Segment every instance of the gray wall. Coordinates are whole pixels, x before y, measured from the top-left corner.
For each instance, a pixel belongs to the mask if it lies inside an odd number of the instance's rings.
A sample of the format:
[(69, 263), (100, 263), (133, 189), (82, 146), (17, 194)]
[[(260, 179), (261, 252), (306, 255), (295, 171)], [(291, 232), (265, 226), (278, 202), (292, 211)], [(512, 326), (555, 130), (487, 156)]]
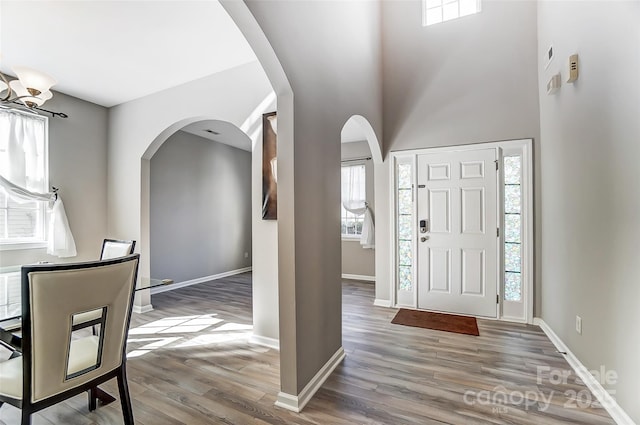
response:
[[(638, 182), (638, 160), (640, 156), (640, 2), (539, 2), (539, 58), (552, 44), (556, 57), (546, 71), (541, 61), (539, 68), (542, 169), (542, 220), (544, 224), (542, 243), (542, 318), (590, 370), (603, 367), (618, 374), (617, 384), (604, 385), (635, 422), (640, 423), (640, 362), (640, 334), (635, 327), (640, 321), (640, 270), (638, 266), (638, 242), (640, 238), (640, 186)], [(574, 84), (564, 83), (569, 55), (579, 53), (580, 77)], [(564, 84), (555, 95), (546, 95), (546, 81), (560, 70)], [(575, 331), (575, 315), (582, 316), (582, 336)]]
[[(348, 274), (371, 277), (375, 277), (375, 251), (371, 249), (363, 249), (359, 239), (350, 239), (342, 238), (342, 274)], [(341, 150), (341, 155), (343, 160), (354, 158), (370, 157), (371, 153), (369, 147), (368, 142), (364, 141), (356, 142), (342, 143)], [(373, 160), (364, 161), (366, 176), (366, 194), (367, 200), (375, 218), (374, 177), (374, 169)]]
[[(384, 152), (514, 139), (533, 138), (536, 165), (539, 157), (539, 114), (537, 80), (537, 14), (535, 1), (486, 1), (482, 3), (482, 13), (427, 27), (421, 25), (421, 0), (382, 1), (383, 29), (384, 111)], [(388, 159), (381, 171), (376, 170), (378, 228), (388, 234), (390, 221), (388, 185), (389, 163)], [(392, 289), (389, 282), (379, 277), (390, 275), (388, 264), (376, 264), (376, 299), (389, 300)], [(538, 254), (540, 245), (539, 220), (536, 224), (535, 237)], [(539, 295), (539, 261), (536, 265), (536, 295)], [(539, 195), (539, 173), (535, 172), (535, 189)], [(392, 247), (380, 246), (376, 249), (388, 250), (388, 256), (392, 255)], [(535, 208), (539, 213), (538, 195), (534, 200)], [(377, 175), (384, 176), (386, 181), (378, 181)], [(539, 302), (535, 302), (534, 311), (539, 311)]]
[(182, 282), (251, 266), (251, 153), (184, 132), (179, 130), (167, 140), (152, 157), (150, 173), (151, 278), (170, 278), (177, 282)]
[(63, 259), (46, 255), (46, 248), (25, 250), (0, 251), (0, 266), (18, 265), (40, 261), (61, 262), (92, 260), (99, 257), (102, 241), (106, 237), (107, 215), (107, 163), (106, 159), (107, 145), (107, 108), (56, 92), (51, 100), (46, 103), (45, 108), (68, 114), (70, 118), (49, 118), (49, 185), (58, 187), (65, 206), (66, 212), (75, 241), (78, 253), (76, 257)]
[(385, 151), (482, 142), (530, 137), (537, 138), (539, 130), (536, 63), (536, 1), (486, 1), (482, 3), (482, 12), (455, 20), (426, 27), (421, 26), (421, 0), (383, 2), (384, 104), (384, 139)]

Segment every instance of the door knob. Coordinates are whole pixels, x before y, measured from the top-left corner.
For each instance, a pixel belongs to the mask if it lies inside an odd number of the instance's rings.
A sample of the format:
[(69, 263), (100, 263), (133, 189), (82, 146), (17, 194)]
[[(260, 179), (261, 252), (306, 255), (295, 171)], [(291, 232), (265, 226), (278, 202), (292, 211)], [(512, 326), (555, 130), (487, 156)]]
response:
[(420, 238), (421, 243), (422, 242), (426, 242), (424, 241), (428, 240), (428, 237), (426, 236), (424, 236)]

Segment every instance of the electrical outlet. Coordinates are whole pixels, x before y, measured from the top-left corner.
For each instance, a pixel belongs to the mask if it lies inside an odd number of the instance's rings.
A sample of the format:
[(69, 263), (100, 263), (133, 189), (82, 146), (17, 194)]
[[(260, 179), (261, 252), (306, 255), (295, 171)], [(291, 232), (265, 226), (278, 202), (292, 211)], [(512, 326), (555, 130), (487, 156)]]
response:
[(582, 334), (582, 319), (580, 316), (576, 316), (576, 331), (578, 334)]
[(248, 258), (249, 257), (249, 253), (247, 252), (244, 253), (244, 258)]

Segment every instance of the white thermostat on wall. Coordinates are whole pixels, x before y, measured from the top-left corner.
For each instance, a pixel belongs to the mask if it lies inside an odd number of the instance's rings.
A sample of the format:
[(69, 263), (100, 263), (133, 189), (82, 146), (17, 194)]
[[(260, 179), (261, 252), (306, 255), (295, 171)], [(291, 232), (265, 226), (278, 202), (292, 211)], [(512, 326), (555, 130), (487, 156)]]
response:
[(553, 75), (547, 84), (547, 94), (552, 94), (556, 92), (560, 87), (561, 83), (561, 77), (559, 73), (554, 75)]
[(567, 74), (567, 76), (568, 74), (567, 83), (572, 83), (577, 80), (579, 75), (578, 60), (578, 54), (574, 54), (569, 57)]

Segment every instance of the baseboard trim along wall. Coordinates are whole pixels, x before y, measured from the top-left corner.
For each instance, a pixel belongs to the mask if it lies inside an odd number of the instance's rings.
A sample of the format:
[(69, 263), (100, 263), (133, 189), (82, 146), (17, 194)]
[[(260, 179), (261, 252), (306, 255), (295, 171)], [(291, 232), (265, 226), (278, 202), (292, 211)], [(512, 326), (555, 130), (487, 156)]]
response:
[(274, 349), (279, 351), (280, 346), (279, 345), (279, 341), (278, 339), (266, 337), (258, 335), (252, 334), (249, 339), (249, 343), (263, 346)]
[(340, 347), (303, 389), (298, 396), (295, 396), (287, 393), (279, 392), (275, 404), (276, 406), (290, 410), (298, 413), (302, 411), (305, 406), (313, 396), (320, 388), (337, 366), (345, 357), (345, 353), (343, 347)]
[(134, 303), (132, 311), (135, 313), (140, 314), (149, 312), (153, 310), (153, 306), (150, 304), (148, 304), (143, 306), (135, 305)]
[(247, 267), (238, 269), (213, 275), (203, 277), (190, 280), (157, 287), (151, 289), (151, 295), (156, 294), (181, 288), (222, 278), (243, 273), (252, 271), (252, 267)]
[(375, 276), (360, 275), (352, 274), (342, 274), (342, 279), (356, 280), (365, 281), (375, 282)]
[(390, 300), (379, 299), (375, 299), (373, 304), (375, 305), (373, 306), (385, 307), (389, 308), (392, 306)]
[(533, 325), (538, 325), (548, 337), (557, 349), (558, 351), (566, 353), (565, 358), (578, 376), (595, 396), (599, 402), (607, 411), (618, 425), (635, 425), (635, 423), (619, 405), (616, 401), (594, 376), (590, 372), (543, 319), (535, 317), (533, 321)]

